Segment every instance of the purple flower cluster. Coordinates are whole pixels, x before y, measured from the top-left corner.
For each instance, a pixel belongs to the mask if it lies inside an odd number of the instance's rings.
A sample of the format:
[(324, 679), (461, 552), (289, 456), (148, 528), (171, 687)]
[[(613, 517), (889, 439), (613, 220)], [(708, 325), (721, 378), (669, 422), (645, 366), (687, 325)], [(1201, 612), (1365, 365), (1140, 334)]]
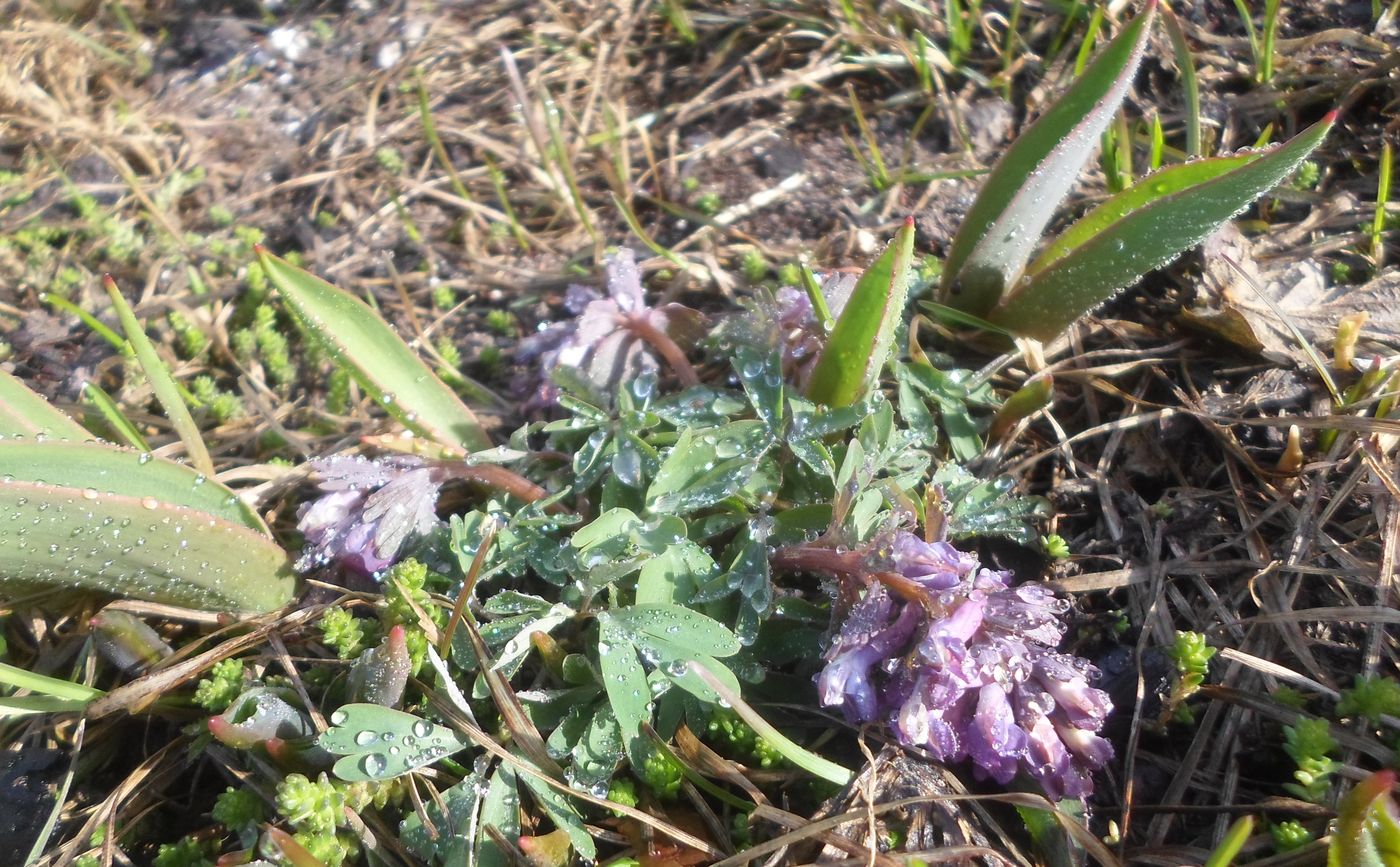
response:
[(655, 373), (659, 367), (659, 343), (682, 349), (703, 337), (703, 316), (695, 310), (673, 303), (651, 308), (645, 301), (640, 272), (633, 251), (623, 248), (605, 261), (607, 295), (587, 286), (571, 285), (565, 295), (565, 308), (574, 318), (555, 324), (523, 341), (516, 355), (520, 361), (539, 360), (543, 382), (530, 402), (539, 405), (553, 404), (557, 389), (549, 380), (551, 372), (560, 367), (573, 372), (595, 390), (607, 394), (644, 373)]
[[(1007, 586), (1008, 573), (981, 568), (977, 558), (944, 542), (929, 543), (901, 531), (887, 550), (869, 560), (870, 571), (890, 573), (891, 581), (873, 580), (843, 618), (817, 681), (822, 704), (840, 708), (853, 724), (887, 720), (903, 743), (927, 749), (942, 762), (971, 759), (978, 775), (1006, 784), (1022, 769), (1038, 781), (1051, 799), (1084, 797), (1092, 792), (1091, 774), (1112, 759), (1112, 746), (1097, 734), (1112, 706), (1106, 693), (1088, 685), (1096, 672), (1086, 660), (1055, 651), (1066, 629), (1061, 617), (1069, 605), (1038, 585)], [(897, 597), (886, 584), (906, 591)]]
[(439, 490), (446, 477), (420, 458), (403, 455), (372, 460), (364, 457), (336, 456), (313, 460), (308, 463), (318, 475), (321, 496), (300, 508), (298, 527), (307, 540), (304, 552), (296, 565), (302, 572), (333, 561), (366, 575), (377, 575), (396, 561), (405, 543), (412, 537), (430, 532), (440, 523), (435, 511)]

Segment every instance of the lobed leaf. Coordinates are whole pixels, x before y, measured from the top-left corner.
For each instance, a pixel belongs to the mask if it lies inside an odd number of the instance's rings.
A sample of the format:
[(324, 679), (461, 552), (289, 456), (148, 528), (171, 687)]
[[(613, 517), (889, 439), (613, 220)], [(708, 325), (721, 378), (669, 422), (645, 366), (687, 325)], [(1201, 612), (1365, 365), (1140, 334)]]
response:
[(268, 276), (308, 334), (320, 342), (386, 410), (409, 429), (442, 444), (474, 452), (492, 447), (489, 437), (474, 413), (462, 402), (368, 305), (341, 289), (258, 248), (259, 259)]
[(30, 389), (16, 377), (0, 369), (0, 437), (43, 437), (67, 440), (85, 441), (93, 439), (92, 434), (68, 416), (54, 407), (45, 399)]
[(1022, 280), (986, 318), (1015, 333), (1040, 339), (1051, 339), (1089, 309), (1201, 241), (1285, 178), (1321, 143), (1335, 122), (1335, 111), (1285, 144), (1223, 174), (1149, 202), (1128, 213), (1041, 270)]
[(676, 604), (639, 604), (609, 612), (609, 619), (634, 635), (639, 641), (646, 642), (649, 637), (676, 644), (696, 653), (720, 657), (730, 656), (738, 652), (741, 646), (733, 633), (720, 623), (707, 616)]
[(1156, 8), (1156, 0), (1149, 0), (1147, 8), (1104, 48), (1067, 91), (1043, 115), (1013, 142), (993, 169), (955, 237), (945, 263), (942, 302), (984, 318), (1016, 280), (1043, 232), (1117, 111), (1131, 83), (1149, 37)]
[(914, 239), (914, 223), (910, 216), (884, 251), (859, 279), (832, 330), (813, 370), (805, 396), (815, 403), (835, 407), (849, 406), (862, 399), (871, 389), (888, 359), (896, 327), (902, 318), (909, 285)]
[(280, 607), (291, 599), (294, 581), (286, 553), (263, 533), (199, 510), (163, 502), (154, 497), (99, 493), (96, 489), (61, 486), (28, 481), (0, 481), (0, 578), (0, 588), (79, 587), (118, 595), (209, 610), (266, 611)]

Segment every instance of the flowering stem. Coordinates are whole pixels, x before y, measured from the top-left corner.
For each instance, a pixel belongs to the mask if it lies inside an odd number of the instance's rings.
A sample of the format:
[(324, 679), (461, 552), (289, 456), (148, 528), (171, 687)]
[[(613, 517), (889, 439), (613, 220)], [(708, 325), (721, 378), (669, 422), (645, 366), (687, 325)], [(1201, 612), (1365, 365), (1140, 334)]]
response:
[(845, 551), (832, 548), (802, 544), (779, 547), (771, 556), (770, 563), (773, 568), (790, 572), (811, 572), (824, 573), (841, 577), (855, 577), (867, 571), (863, 557), (853, 551)]
[[(440, 462), (437, 467), (448, 477), (476, 483), (507, 494), (531, 504), (550, 495), (545, 489), (520, 475), (500, 465), (488, 464), (468, 464), (457, 462)], [(554, 513), (565, 513), (570, 511), (561, 504), (556, 503), (547, 507), (547, 511)]]
[(698, 375), (683, 351), (671, 337), (656, 327), (643, 316), (631, 316), (624, 318), (623, 323), (629, 330), (648, 343), (663, 356), (683, 386), (690, 387), (700, 384)]

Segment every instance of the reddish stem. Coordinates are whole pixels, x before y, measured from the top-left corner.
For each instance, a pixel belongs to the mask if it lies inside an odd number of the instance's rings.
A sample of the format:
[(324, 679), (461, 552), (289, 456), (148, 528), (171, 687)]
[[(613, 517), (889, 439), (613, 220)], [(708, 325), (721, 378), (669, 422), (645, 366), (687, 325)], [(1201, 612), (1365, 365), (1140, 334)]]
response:
[[(469, 482), (473, 482), (510, 495), (527, 502), (535, 502), (550, 496), (547, 490), (518, 474), (500, 465), (488, 464), (469, 464), (454, 462), (441, 462), (438, 466), (449, 476)], [(558, 502), (546, 507), (546, 511), (556, 514), (569, 513), (568, 509)]]
[(623, 321), (627, 328), (650, 345), (663, 356), (683, 386), (690, 387), (700, 384), (698, 375), (681, 348), (669, 335), (657, 328), (643, 315), (624, 316)]

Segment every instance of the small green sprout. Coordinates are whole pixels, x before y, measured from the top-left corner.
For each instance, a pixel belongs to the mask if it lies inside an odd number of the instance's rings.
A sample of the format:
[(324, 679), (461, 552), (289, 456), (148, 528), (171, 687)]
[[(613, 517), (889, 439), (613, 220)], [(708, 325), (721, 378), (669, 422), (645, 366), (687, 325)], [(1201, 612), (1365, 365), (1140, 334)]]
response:
[[(635, 782), (631, 778), (621, 777), (616, 777), (611, 782), (607, 796), (608, 801), (628, 807), (637, 807), (640, 801)], [(624, 814), (613, 809), (613, 814), (621, 818)]]
[(330, 229), (335, 227), (338, 222), (337, 216), (332, 212), (325, 210), (321, 210), (317, 212), (315, 220), (317, 227), (321, 229)]
[(1071, 554), (1067, 541), (1061, 536), (1057, 534), (1050, 534), (1041, 537), (1042, 548), (1047, 556), (1055, 560), (1067, 559)]
[(678, 794), (683, 775), (681, 766), (668, 754), (660, 750), (653, 750), (646, 759), (642, 768), (636, 769), (637, 775), (658, 797), (664, 800), (674, 799)]
[(761, 281), (767, 276), (769, 269), (768, 263), (761, 253), (755, 248), (749, 248), (743, 255), (740, 263), (740, 267), (745, 279), (752, 283), (757, 283)]
[(1363, 677), (1357, 674), (1352, 688), (1342, 690), (1342, 694), (1336, 708), (1337, 714), (1341, 717), (1363, 717), (1373, 725), (1378, 725), (1383, 715), (1400, 716), (1400, 684), (1390, 678), (1378, 676)]
[(1340, 766), (1327, 756), (1338, 747), (1330, 732), (1328, 722), (1324, 719), (1301, 719), (1295, 724), (1284, 728), (1285, 741), (1284, 750), (1294, 761), (1297, 768), (1293, 776), (1297, 782), (1284, 785), (1287, 790), (1310, 802), (1322, 803), (1327, 795), (1331, 774)]
[(256, 825), (266, 820), (266, 811), (264, 803), (256, 794), (249, 790), (229, 788), (217, 797), (211, 815), (213, 819), (232, 831), (240, 831), (252, 825)]
[(717, 193), (711, 192), (707, 192), (697, 197), (694, 201), (694, 206), (697, 211), (707, 216), (712, 216), (720, 212), (723, 208), (724, 204), (722, 199)]
[(210, 670), (209, 676), (198, 681), (194, 697), (195, 703), (214, 713), (222, 713), (244, 689), (244, 664), (235, 658), (218, 661)]
[(302, 774), (293, 773), (287, 775), (277, 788), (276, 799), (279, 812), (296, 830), (318, 835), (333, 833), (336, 827), (344, 823), (345, 795), (337, 789), (324, 772), (314, 782)]
[(156, 867), (212, 867), (212, 863), (207, 856), (203, 844), (190, 837), (184, 837), (179, 842), (172, 844), (162, 844), (159, 848), (158, 853), (151, 863)]
[(456, 303), (456, 297), (455, 292), (449, 284), (443, 283), (437, 283), (432, 287), (431, 294), (432, 305), (437, 309), (442, 310), (450, 310)]
[(1271, 825), (1270, 832), (1275, 850), (1279, 853), (1284, 853), (1294, 851), (1313, 841), (1314, 837), (1301, 823), (1295, 820), (1289, 820), (1280, 823)]
[(1204, 682), (1208, 671), (1209, 661), (1217, 651), (1206, 643), (1205, 635), (1193, 632), (1178, 632), (1174, 644), (1167, 652), (1176, 665), (1178, 677), (1166, 704), (1166, 710), (1174, 715), (1179, 722), (1190, 722), (1193, 718), (1191, 712), (1186, 703), (1199, 689)]
[(350, 386), (351, 378), (349, 372), (346, 368), (337, 366), (329, 374), (326, 385), (325, 408), (327, 412), (336, 415), (343, 415), (348, 411), (350, 404)]
[(171, 310), (167, 315), (167, 321), (177, 338), (177, 346), (182, 357), (187, 359), (197, 356), (207, 348), (209, 341), (208, 336), (196, 326), (181, 312), (177, 310)]
[(320, 621), (323, 643), (329, 648), (334, 649), (340, 659), (355, 659), (365, 648), (365, 630), (363, 622), (352, 614), (348, 609), (336, 607), (328, 610)]
[(788, 262), (779, 267), (777, 274), (777, 278), (780, 285), (798, 287), (802, 286), (802, 279), (801, 268), (799, 264), (794, 262)]
[(1307, 191), (1315, 188), (1320, 178), (1320, 168), (1318, 162), (1311, 160), (1304, 160), (1295, 171), (1290, 183), (1293, 188), (1302, 191)]
[(382, 169), (391, 174), (396, 175), (402, 174), (405, 169), (405, 162), (398, 150), (390, 147), (381, 147), (375, 151), (374, 158)]
[(219, 204), (214, 204), (207, 209), (206, 214), (211, 223), (220, 228), (225, 228), (233, 224), (235, 216), (230, 209), (223, 205)]
[(1300, 691), (1288, 686), (1280, 686), (1270, 694), (1273, 699), (1284, 706), (1296, 709), (1301, 709), (1305, 707), (1308, 697)]
[(485, 323), (488, 328), (499, 335), (506, 337), (514, 336), (516, 329), (516, 320), (513, 314), (503, 309), (496, 308), (488, 311), (485, 316)]

